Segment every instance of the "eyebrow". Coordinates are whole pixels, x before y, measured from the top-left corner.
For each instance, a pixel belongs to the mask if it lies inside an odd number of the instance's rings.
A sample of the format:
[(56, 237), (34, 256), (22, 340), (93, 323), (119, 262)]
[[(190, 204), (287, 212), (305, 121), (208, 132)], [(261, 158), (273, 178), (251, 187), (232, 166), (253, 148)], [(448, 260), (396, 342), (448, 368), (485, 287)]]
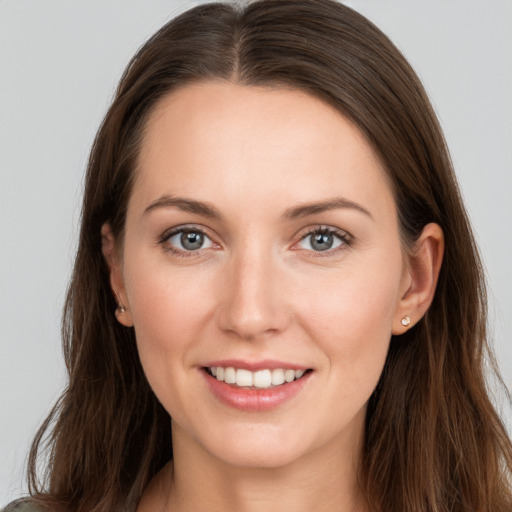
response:
[(218, 209), (208, 203), (190, 199), (177, 197), (173, 197), (169, 195), (164, 195), (151, 203), (144, 211), (144, 215), (145, 215), (159, 208), (174, 208), (206, 217), (214, 219), (221, 219), (222, 216)]
[[(362, 213), (373, 219), (373, 217), (367, 209), (357, 203), (342, 197), (337, 197), (324, 201), (304, 204), (288, 209), (284, 212), (283, 217), (290, 220), (297, 219), (337, 209), (353, 209)], [(173, 197), (169, 195), (163, 195), (145, 208), (144, 215), (160, 208), (175, 208), (183, 211), (201, 215), (212, 219), (221, 220), (222, 216), (219, 210), (211, 204), (205, 202), (179, 197)]]
[(285, 211), (284, 217), (288, 219), (296, 219), (336, 209), (354, 209), (364, 214), (373, 219), (373, 217), (367, 209), (357, 203), (342, 197), (337, 197), (325, 201), (314, 203), (310, 203), (291, 208)]

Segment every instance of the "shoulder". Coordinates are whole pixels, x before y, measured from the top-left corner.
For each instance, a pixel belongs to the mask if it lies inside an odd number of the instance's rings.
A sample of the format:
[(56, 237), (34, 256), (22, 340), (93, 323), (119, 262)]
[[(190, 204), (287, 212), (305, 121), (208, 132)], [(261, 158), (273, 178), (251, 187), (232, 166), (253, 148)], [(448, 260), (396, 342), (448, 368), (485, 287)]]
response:
[(47, 510), (42, 508), (40, 505), (36, 504), (30, 499), (20, 499), (10, 503), (3, 509), (0, 512), (48, 512)]

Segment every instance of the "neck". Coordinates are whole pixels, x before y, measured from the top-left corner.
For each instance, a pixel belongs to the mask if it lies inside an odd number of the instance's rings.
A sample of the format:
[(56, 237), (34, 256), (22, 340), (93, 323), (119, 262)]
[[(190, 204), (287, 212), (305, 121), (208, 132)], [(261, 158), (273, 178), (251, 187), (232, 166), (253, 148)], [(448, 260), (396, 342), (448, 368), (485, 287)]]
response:
[(357, 467), (360, 451), (360, 443), (353, 443), (341, 453), (339, 441), (336, 449), (329, 443), (293, 462), (280, 467), (262, 468), (233, 466), (210, 454), (176, 427), (173, 431), (174, 461), (165, 467), (148, 488), (137, 512), (156, 511), (183, 512), (193, 510), (207, 510), (211, 512), (251, 512), (292, 510), (296, 512), (334, 512), (361, 512), (365, 510), (363, 497), (357, 482)]

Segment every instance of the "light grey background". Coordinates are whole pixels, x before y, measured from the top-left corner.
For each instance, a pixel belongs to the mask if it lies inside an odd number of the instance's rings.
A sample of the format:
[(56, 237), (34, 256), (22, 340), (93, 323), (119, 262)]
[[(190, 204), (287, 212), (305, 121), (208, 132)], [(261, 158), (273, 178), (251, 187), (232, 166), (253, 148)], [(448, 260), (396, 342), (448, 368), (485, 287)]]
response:
[[(59, 332), (60, 314), (74, 251), (80, 207), (81, 183), (89, 148), (124, 66), (143, 41), (178, 11), (201, 2), (143, 0), (0, 0), (0, 506), (27, 490), (21, 476), (30, 440), (64, 385), (64, 375)], [(445, 130), (463, 192), (488, 271), (492, 312), (491, 320), (496, 340), (496, 350), (506, 383), (512, 384), (512, 101), (512, 0), (353, 0), (347, 2), (379, 25), (407, 55), (426, 85)]]

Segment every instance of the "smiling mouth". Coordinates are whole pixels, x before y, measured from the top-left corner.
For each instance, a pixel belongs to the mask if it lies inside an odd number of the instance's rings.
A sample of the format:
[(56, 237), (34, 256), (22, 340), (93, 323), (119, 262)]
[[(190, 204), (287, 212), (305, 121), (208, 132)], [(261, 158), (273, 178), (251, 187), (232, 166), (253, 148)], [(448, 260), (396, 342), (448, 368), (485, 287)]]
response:
[(300, 379), (307, 373), (311, 372), (311, 370), (275, 369), (263, 369), (254, 372), (246, 369), (239, 368), (214, 366), (215, 367), (204, 367), (205, 371), (211, 376), (217, 380), (236, 387), (250, 389), (267, 389), (277, 387)]

